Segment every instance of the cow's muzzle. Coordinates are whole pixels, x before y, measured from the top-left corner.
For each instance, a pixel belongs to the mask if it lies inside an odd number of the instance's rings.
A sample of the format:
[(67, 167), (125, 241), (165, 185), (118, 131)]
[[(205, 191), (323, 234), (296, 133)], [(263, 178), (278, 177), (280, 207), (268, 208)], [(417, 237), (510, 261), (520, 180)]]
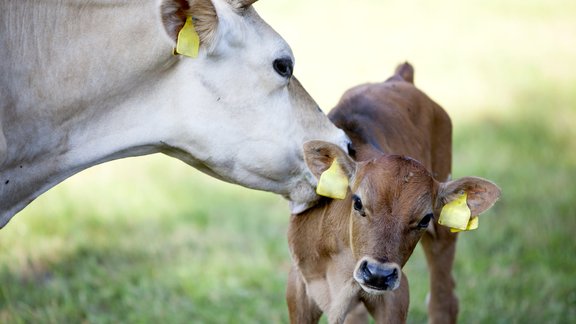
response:
[(400, 266), (395, 263), (389, 262), (380, 262), (368, 257), (363, 257), (358, 263), (354, 271), (354, 279), (359, 283), (363, 290), (371, 294), (381, 294), (387, 291), (392, 291), (400, 286), (401, 270)]

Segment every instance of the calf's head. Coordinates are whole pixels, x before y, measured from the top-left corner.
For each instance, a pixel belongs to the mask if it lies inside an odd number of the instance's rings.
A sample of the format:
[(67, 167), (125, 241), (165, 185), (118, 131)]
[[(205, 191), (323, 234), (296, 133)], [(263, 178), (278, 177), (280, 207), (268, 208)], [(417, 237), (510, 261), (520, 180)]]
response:
[(206, 173), (226, 181), (257, 189), (275, 192), (290, 200), (293, 212), (302, 211), (318, 198), (313, 189), (314, 180), (304, 162), (301, 149), (303, 142), (314, 139), (329, 141), (345, 148), (348, 140), (344, 133), (333, 125), (306, 91), (292, 74), (294, 67), (293, 53), (287, 43), (268, 25), (261, 19), (251, 5), (256, 0), (162, 0), (160, 9), (162, 21), (167, 34), (175, 44), (188, 16), (192, 16), (192, 20), (199, 38), (198, 56), (194, 58), (183, 56), (175, 57), (180, 82), (173, 83), (174, 105), (171, 117), (177, 121), (164, 143), (168, 144), (165, 153), (176, 157)]
[(342, 217), (348, 217), (348, 244), (354, 258), (355, 266), (352, 275), (364, 291), (373, 294), (378, 294), (398, 288), (400, 284), (401, 269), (407, 261), (425, 230), (437, 219), (443, 206), (457, 198), (463, 193), (467, 193), (467, 203), (473, 215), (477, 215), (491, 207), (500, 195), (500, 189), (490, 181), (475, 177), (465, 177), (454, 181), (442, 182), (436, 181), (421, 163), (413, 159), (397, 155), (383, 155), (373, 160), (356, 163), (346, 153), (336, 146), (322, 141), (310, 141), (304, 145), (304, 155), (309, 168), (317, 178), (337, 160), (344, 175), (348, 178), (349, 184), (348, 192), (343, 202), (333, 201), (343, 206)]

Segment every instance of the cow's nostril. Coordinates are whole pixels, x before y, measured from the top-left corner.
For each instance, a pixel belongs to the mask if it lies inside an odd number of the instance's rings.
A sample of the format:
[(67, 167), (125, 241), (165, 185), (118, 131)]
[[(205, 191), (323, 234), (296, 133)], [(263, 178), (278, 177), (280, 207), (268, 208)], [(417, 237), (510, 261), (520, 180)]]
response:
[(347, 145), (348, 154), (352, 157), (355, 158), (356, 156), (356, 151), (353, 147), (351, 142), (348, 142)]

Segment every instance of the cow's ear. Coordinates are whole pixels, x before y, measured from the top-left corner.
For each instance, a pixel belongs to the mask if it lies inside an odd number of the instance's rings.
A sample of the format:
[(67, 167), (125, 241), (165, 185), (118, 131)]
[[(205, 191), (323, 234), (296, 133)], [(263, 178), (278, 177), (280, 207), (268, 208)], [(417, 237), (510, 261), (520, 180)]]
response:
[(248, 7), (258, 0), (232, 0), (232, 3), (235, 7), (244, 9)]
[(476, 177), (465, 177), (456, 180), (443, 183), (440, 184), (437, 197), (437, 206), (441, 207), (450, 202), (462, 196), (462, 194), (466, 193), (466, 201), (472, 216), (478, 215), (493, 206), (493, 204), (497, 201), (501, 194), (501, 189), (495, 184), (490, 181)]
[(339, 166), (346, 177), (350, 180), (356, 174), (356, 162), (345, 152), (341, 148), (334, 144), (322, 141), (315, 140), (304, 143), (303, 149), (304, 158), (308, 167), (316, 179), (320, 179), (320, 177), (326, 170), (330, 168), (335, 160), (337, 161)]
[(183, 27), (188, 16), (192, 17), (194, 28), (200, 39), (200, 46), (209, 46), (213, 43), (218, 27), (218, 17), (216, 8), (211, 0), (162, 0), (160, 7), (160, 11), (163, 25), (169, 37), (176, 43), (178, 34)]

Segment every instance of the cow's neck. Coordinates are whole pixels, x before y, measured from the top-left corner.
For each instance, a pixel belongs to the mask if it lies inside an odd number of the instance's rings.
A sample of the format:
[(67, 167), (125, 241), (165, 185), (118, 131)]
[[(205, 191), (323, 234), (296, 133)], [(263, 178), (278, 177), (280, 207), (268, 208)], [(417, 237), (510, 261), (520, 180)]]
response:
[[(176, 68), (180, 59), (171, 56), (171, 44), (157, 25), (154, 13), (157, 9), (155, 3), (127, 3), (89, 7), (92, 3), (81, 6), (65, 5), (58, 7), (49, 3), (33, 3), (35, 9), (29, 10), (29, 3), (14, 2), (14, 7), (2, 17), (13, 30), (6, 31), (5, 35), (26, 35), (25, 39), (7, 38), (9, 52), (1, 51), (0, 70), (13, 77), (1, 81), (0, 122), (0, 223), (0, 229), (14, 215), (39, 195), (70, 176), (93, 165), (120, 158), (160, 152), (167, 147), (174, 124), (167, 109), (179, 109), (174, 100), (178, 77)], [(61, 23), (57, 24), (22, 16), (35, 11), (39, 14), (57, 10)], [(131, 18), (119, 20), (123, 24), (107, 23), (110, 17), (118, 17), (123, 15)], [(9, 64), (18, 61), (21, 56), (27, 59), (27, 65)], [(132, 5), (137, 6), (142, 15), (134, 17)], [(80, 22), (83, 28), (71, 28)], [(29, 24), (16, 23), (21, 20), (29, 21)], [(32, 80), (25, 75), (35, 75)], [(193, 90), (195, 85), (187, 85)]]
[[(96, 103), (78, 103), (77, 112), (61, 123), (54, 125), (38, 123), (27, 134), (26, 141), (15, 145), (13, 136), (10, 140), (12, 145), (10, 149), (19, 148), (20, 152), (9, 152), (8, 157), (4, 162), (0, 176), (0, 227), (7, 223), (10, 218), (42, 193), (74, 174), (94, 165), (116, 159), (160, 152), (168, 148), (171, 138), (171, 129), (178, 128), (165, 113), (169, 103), (169, 85), (162, 82), (169, 77), (159, 72), (156, 82), (143, 85), (136, 89), (130, 89), (125, 93), (119, 93)], [(9, 128), (4, 130), (5, 134), (13, 130)], [(123, 96), (131, 99), (123, 100)], [(25, 124), (17, 122), (13, 125)], [(17, 129), (12, 133), (17, 134)]]

